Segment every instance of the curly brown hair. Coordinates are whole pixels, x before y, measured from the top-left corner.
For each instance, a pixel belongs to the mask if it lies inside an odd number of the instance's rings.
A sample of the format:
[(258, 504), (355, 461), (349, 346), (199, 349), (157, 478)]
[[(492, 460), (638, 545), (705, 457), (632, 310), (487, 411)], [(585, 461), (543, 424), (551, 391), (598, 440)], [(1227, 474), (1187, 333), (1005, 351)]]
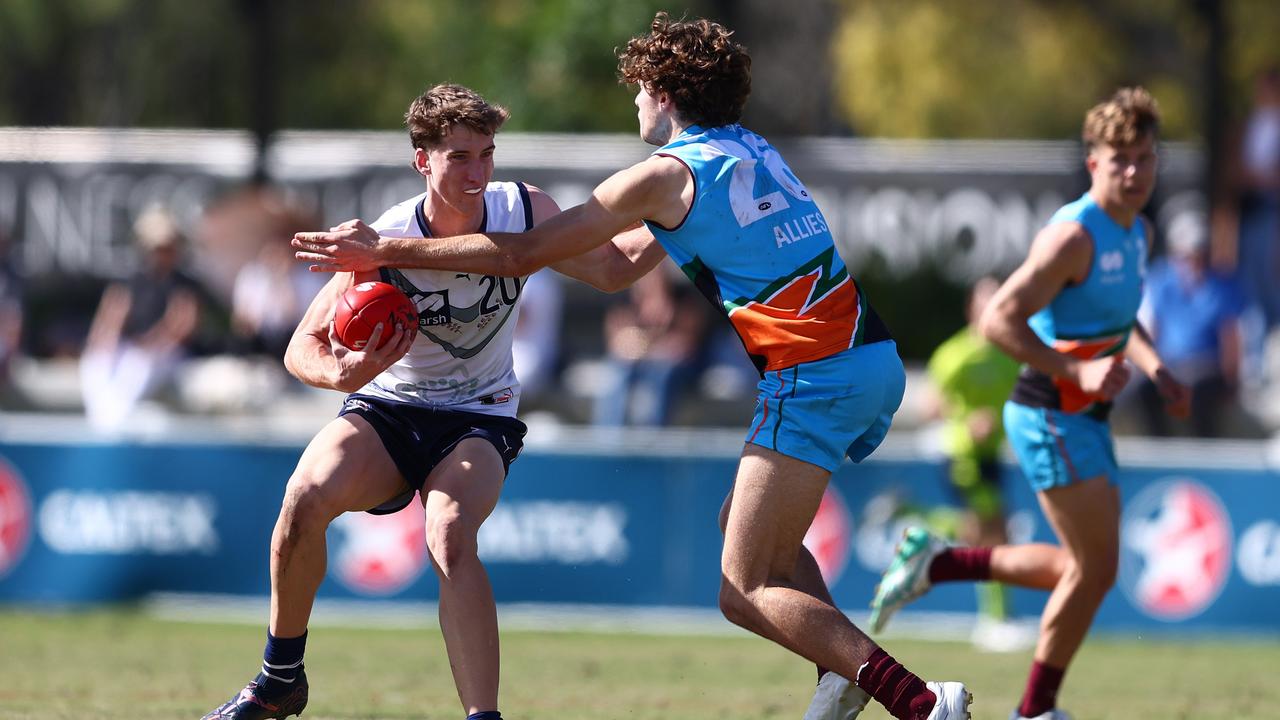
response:
[(439, 84), (429, 88), (411, 103), (405, 115), (405, 121), (413, 147), (424, 149), (439, 145), (454, 126), (461, 125), (481, 134), (494, 135), (509, 117), (509, 113), (504, 107), (488, 103), (475, 91), (457, 84)]
[(738, 123), (751, 89), (751, 60), (745, 48), (732, 40), (732, 32), (721, 25), (705, 19), (690, 21), (672, 21), (666, 12), (658, 12), (648, 35), (631, 39), (619, 54), (619, 79), (626, 84), (638, 84), (650, 91), (669, 93), (682, 119), (708, 128)]
[(1120, 88), (1106, 101), (1091, 108), (1086, 115), (1083, 126), (1082, 139), (1088, 150), (1100, 144), (1115, 146), (1129, 146), (1148, 135), (1155, 137), (1158, 132), (1160, 117), (1158, 104), (1148, 91), (1140, 86)]

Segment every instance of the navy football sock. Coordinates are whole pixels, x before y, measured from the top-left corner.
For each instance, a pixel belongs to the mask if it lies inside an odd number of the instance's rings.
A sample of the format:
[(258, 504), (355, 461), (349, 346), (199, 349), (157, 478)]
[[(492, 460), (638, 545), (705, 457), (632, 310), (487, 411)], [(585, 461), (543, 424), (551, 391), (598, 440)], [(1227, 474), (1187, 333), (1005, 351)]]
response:
[(467, 718), (467, 720), (502, 720), (500, 712), (496, 710), (491, 711), (483, 711), (471, 714)]
[(266, 644), (263, 657), (262, 674), (266, 680), (262, 683), (268, 691), (283, 689), (294, 682), (303, 665), (303, 658), (307, 635), (306, 631), (300, 636), (292, 638), (280, 638), (273, 635), (268, 631)]

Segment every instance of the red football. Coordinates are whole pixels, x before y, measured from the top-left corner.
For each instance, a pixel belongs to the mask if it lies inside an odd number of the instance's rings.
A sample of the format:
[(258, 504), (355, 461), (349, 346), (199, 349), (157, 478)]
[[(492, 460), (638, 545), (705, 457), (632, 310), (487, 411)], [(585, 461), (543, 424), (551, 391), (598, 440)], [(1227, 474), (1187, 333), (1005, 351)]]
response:
[(392, 285), (382, 282), (364, 282), (349, 288), (339, 299), (335, 312), (334, 322), (336, 334), (345, 346), (357, 351), (364, 350), (377, 324), (383, 322), (384, 328), (377, 348), (383, 347), (395, 333), (395, 324), (402, 324), (408, 332), (416, 332), (418, 321), (417, 311), (412, 301), (402, 292)]

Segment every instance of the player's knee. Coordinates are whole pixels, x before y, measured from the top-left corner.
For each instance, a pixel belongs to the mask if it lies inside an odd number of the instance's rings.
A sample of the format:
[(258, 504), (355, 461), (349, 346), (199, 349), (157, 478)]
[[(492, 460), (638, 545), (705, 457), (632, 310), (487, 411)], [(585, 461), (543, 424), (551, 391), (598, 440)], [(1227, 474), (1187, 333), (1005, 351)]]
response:
[(452, 576), (455, 569), (464, 561), (477, 553), (476, 529), (457, 508), (435, 513), (426, 520), (426, 540), (429, 552), (440, 575), (446, 579)]
[(1105, 558), (1100, 558), (1087, 566), (1086, 575), (1086, 583), (1090, 590), (1100, 598), (1108, 593), (1116, 583), (1118, 571), (1118, 560), (1112, 556)]
[(296, 534), (314, 531), (323, 531), (340, 512), (335, 512), (332, 501), (322, 487), (296, 475), (287, 486), (280, 515), (281, 523), (285, 530), (292, 534)]
[(1069, 564), (1064, 576), (1074, 589), (1076, 595), (1099, 603), (1115, 584), (1117, 573), (1116, 563), (1102, 558), (1098, 558), (1077, 562), (1073, 561)]

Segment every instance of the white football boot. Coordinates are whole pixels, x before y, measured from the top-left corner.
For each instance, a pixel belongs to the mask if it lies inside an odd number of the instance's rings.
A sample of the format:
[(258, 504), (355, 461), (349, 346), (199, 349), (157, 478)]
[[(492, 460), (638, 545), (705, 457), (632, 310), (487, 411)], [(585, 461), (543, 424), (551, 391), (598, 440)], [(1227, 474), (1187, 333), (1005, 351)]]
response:
[(852, 720), (858, 716), (870, 700), (869, 694), (852, 682), (836, 673), (828, 671), (820, 679), (810, 704), (804, 715), (802, 720)]
[(931, 585), (928, 575), (929, 566), (933, 559), (948, 546), (946, 542), (923, 528), (912, 527), (905, 530), (903, 539), (899, 542), (893, 559), (881, 578), (871, 605), (870, 624), (872, 633), (880, 633), (892, 615), (908, 603), (918, 598), (930, 589)]
[(934, 693), (937, 699), (934, 707), (928, 716), (926, 720), (971, 720), (969, 708), (973, 698), (961, 682), (926, 682), (927, 688)]

